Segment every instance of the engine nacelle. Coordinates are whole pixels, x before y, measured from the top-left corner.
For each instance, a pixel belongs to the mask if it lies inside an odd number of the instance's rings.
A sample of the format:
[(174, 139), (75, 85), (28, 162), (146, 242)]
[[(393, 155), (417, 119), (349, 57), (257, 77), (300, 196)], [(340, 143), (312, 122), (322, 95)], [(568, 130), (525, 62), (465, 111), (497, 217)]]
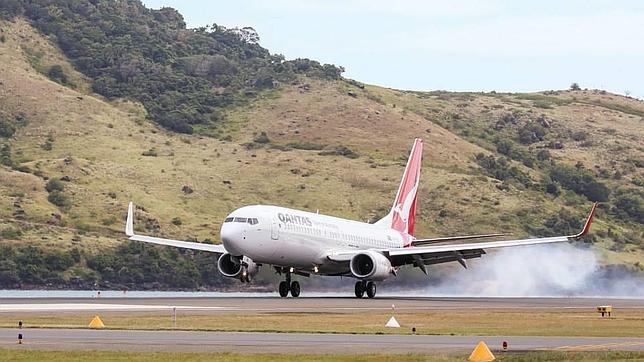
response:
[(373, 251), (367, 251), (354, 255), (350, 262), (350, 269), (352, 273), (356, 278), (377, 281), (386, 279), (392, 274), (394, 270), (389, 260), (383, 254)]
[(227, 277), (233, 278), (237, 278), (244, 282), (250, 282), (251, 278), (259, 272), (260, 266), (254, 262), (250, 258), (245, 256), (241, 257), (237, 257), (227, 253), (221, 255), (217, 262), (218, 268), (221, 274)]

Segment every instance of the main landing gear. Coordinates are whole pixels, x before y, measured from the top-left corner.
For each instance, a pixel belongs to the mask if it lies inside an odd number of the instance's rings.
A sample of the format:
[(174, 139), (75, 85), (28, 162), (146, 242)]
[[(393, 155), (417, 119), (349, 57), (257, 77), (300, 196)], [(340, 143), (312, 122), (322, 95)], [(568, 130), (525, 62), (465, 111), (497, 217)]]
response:
[(300, 285), (298, 281), (291, 281), (291, 274), (288, 270), (286, 273), (286, 280), (279, 283), (279, 293), (280, 297), (287, 297), (290, 291), (292, 297), (299, 297), (301, 289), (300, 290)]
[(355, 285), (355, 294), (357, 298), (362, 298), (366, 292), (368, 298), (374, 298), (376, 294), (376, 285), (374, 282), (370, 281), (369, 282), (365, 281), (357, 281)]

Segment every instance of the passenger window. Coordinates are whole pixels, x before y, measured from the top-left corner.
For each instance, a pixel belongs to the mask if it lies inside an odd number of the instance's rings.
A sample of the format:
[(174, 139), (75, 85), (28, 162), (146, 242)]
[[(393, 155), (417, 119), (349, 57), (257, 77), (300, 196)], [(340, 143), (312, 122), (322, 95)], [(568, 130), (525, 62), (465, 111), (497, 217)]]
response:
[(231, 222), (232, 222), (234, 218), (230, 217), (228, 218), (226, 218), (224, 222), (226, 223)]
[(242, 223), (246, 223), (247, 222), (247, 218), (237, 217), (233, 220), (236, 222)]

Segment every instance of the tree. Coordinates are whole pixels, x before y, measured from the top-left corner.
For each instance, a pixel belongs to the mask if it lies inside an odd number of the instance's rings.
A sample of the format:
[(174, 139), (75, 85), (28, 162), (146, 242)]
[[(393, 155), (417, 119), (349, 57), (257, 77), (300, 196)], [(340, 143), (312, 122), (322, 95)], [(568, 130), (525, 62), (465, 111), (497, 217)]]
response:
[(581, 89), (578, 83), (574, 82), (570, 85), (570, 90), (573, 91), (577, 91), (581, 90)]
[[(143, 104), (151, 120), (177, 132), (192, 133), (196, 124), (212, 124), (221, 120), (218, 116), (225, 107), (250, 101), (251, 97), (245, 97), (250, 89), (270, 89), (281, 83), (291, 83), (299, 73), (322, 79), (339, 78), (343, 68), (330, 65), (322, 65), (316, 61), (307, 59), (290, 63), (259, 45), (260, 38), (255, 29), (248, 27), (228, 29), (217, 25), (186, 30), (184, 18), (172, 8), (148, 9), (139, 1), (36, 1), (1, 0), (0, 10), (24, 3), (26, 18), (39, 30), (57, 40), (59, 47), (72, 62), (75, 68), (92, 80), (92, 90), (108, 98), (130, 98)], [(60, 65), (55, 65), (46, 71), (49, 78), (66, 85), (70, 80)]]
[(0, 19), (4, 18), (9, 20), (16, 16), (22, 14), (23, 10), (24, 11), (22, 3), (20, 0), (2, 0), (0, 3)]
[(231, 29), (239, 38), (242, 41), (246, 43), (253, 44), (258, 44), (260, 40), (260, 38), (258, 34), (254, 28), (250, 27), (244, 27), (240, 29), (238, 28)]

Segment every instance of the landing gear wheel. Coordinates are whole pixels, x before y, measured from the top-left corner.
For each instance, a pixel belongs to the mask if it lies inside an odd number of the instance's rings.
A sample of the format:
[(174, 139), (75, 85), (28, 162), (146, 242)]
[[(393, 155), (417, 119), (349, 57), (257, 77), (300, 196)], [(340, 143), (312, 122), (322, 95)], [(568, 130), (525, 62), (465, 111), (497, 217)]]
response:
[(374, 298), (376, 294), (376, 284), (373, 282), (368, 282), (366, 285), (366, 293), (369, 299), (370, 298)]
[(298, 281), (293, 281), (290, 286), (290, 288), (291, 296), (295, 298), (299, 297), (300, 293), (300, 285)]
[(280, 297), (284, 298), (288, 296), (289, 290), (289, 285), (286, 281), (282, 281), (279, 285), (279, 293)]
[(355, 284), (355, 295), (357, 298), (361, 298), (364, 296), (365, 290), (365, 285), (363, 281), (357, 281)]

